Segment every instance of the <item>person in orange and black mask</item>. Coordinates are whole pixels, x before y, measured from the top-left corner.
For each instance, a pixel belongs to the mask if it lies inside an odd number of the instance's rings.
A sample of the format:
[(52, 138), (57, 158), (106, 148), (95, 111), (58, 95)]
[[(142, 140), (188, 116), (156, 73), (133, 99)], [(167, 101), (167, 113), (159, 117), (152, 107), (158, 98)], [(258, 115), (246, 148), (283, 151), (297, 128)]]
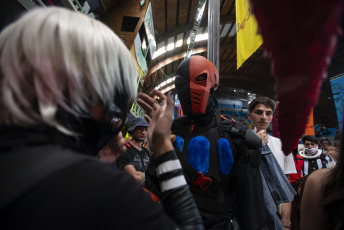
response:
[[(235, 218), (241, 229), (266, 229), (263, 207), (263, 201), (262, 178), (259, 170), (260, 162), (261, 140), (243, 124), (225, 116), (221, 116), (218, 110), (218, 103), (214, 93), (219, 84), (219, 75), (215, 66), (208, 60), (201, 56), (192, 56), (181, 63), (178, 68), (175, 79), (175, 84), (180, 102), (185, 116), (174, 119), (171, 132), (175, 135), (174, 147), (181, 162), (183, 170), (204, 222), (206, 229), (231, 229), (231, 218), (235, 213)], [(158, 196), (160, 196), (160, 190), (156, 179), (154, 162), (150, 162), (146, 175), (145, 187)]]

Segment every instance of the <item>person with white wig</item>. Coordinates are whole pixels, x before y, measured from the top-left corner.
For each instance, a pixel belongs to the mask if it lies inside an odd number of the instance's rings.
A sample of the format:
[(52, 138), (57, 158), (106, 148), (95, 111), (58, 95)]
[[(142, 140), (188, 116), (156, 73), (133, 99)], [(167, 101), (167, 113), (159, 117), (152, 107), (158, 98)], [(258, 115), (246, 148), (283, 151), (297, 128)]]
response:
[(137, 95), (137, 74), (135, 65), (130, 53), (118, 37), (105, 25), (80, 13), (57, 7), (48, 7), (32, 9), (3, 30), (0, 35), (0, 180), (1, 187), (0, 197), (0, 229), (203, 229), (200, 216), (187, 186), (179, 163), (169, 138), (169, 130), (172, 121), (173, 103), (172, 98), (157, 91), (153, 92), (162, 100), (160, 105), (146, 95), (141, 95), (138, 101), (148, 112), (150, 122), (148, 136), (154, 155), (154, 159), (159, 166), (157, 172), (163, 192), (162, 206), (154, 203), (146, 192), (128, 175), (85, 154), (94, 155), (109, 141), (109, 137), (117, 137), (117, 152), (125, 149), (121, 129), (131, 105)]

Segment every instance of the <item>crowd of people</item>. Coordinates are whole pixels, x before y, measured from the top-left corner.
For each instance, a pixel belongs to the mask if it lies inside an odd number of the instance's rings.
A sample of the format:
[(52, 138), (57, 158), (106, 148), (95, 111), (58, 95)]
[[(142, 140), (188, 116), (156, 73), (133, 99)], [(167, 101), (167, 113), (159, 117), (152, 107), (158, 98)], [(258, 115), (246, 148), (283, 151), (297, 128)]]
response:
[[(0, 181), (1, 185), (0, 214), (0, 229), (240, 229), (244, 230), (267, 229), (344, 229), (344, 179), (343, 138), (339, 149), (332, 147), (328, 139), (319, 139), (314, 136), (304, 136), (302, 140), (303, 148), (297, 149), (292, 153), (283, 153), (280, 139), (266, 133), (274, 115), (276, 104), (271, 98), (257, 97), (248, 106), (251, 128), (229, 117), (221, 115), (215, 93), (219, 85), (219, 74), (213, 63), (201, 56), (194, 55), (186, 59), (180, 64), (176, 73), (175, 84), (183, 111), (185, 116), (172, 120), (174, 102), (170, 95), (166, 95), (155, 89), (151, 92), (159, 99), (141, 93), (137, 96), (137, 79), (136, 66), (129, 51), (115, 33), (103, 24), (82, 14), (62, 8), (49, 7), (33, 9), (5, 28), (0, 35), (0, 125)], [(133, 119), (128, 131), (131, 137), (127, 142), (121, 132), (131, 105), (135, 99), (146, 112), (146, 116)], [(143, 142), (148, 138), (149, 150), (143, 147)], [(151, 198), (158, 197), (155, 203)]]

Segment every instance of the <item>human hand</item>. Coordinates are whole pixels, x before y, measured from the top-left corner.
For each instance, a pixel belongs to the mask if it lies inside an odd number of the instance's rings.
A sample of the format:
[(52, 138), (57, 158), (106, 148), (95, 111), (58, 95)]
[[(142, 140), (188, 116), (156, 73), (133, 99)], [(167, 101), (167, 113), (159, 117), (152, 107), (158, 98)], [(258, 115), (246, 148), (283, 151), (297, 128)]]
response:
[(112, 163), (118, 158), (120, 154), (126, 151), (125, 140), (123, 137), (121, 132), (119, 132), (119, 134), (113, 137), (107, 145), (99, 151), (98, 155), (99, 159), (100, 160), (107, 163)]
[(119, 131), (118, 135), (117, 135), (110, 141), (109, 146), (111, 150), (111, 151), (115, 158), (116, 158), (122, 153), (126, 151), (125, 139), (124, 138), (121, 131), (120, 133)]
[(263, 129), (258, 132), (257, 133), (256, 127), (254, 130), (256, 134), (257, 135), (259, 136), (264, 144), (267, 144), (268, 143), (268, 139), (267, 135), (266, 130)]
[(174, 149), (172, 144), (170, 140), (170, 136), (169, 131), (171, 127), (172, 123), (172, 116), (174, 104), (169, 92), (167, 97), (162, 93), (155, 89), (153, 91), (154, 95), (158, 96), (161, 102), (160, 104), (155, 100), (149, 96), (145, 94), (140, 93), (137, 102), (146, 112), (150, 116), (144, 115), (145, 118), (149, 124), (147, 131), (147, 136), (151, 150), (153, 151), (155, 158), (165, 153)]

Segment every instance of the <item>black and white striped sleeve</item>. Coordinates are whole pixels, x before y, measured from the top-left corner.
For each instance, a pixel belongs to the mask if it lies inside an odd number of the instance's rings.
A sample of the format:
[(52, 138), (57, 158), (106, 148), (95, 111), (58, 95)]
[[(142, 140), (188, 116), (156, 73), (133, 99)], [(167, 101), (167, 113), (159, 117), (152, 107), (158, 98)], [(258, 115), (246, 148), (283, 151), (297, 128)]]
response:
[(157, 160), (156, 174), (160, 183), (160, 188), (162, 193), (166, 191), (167, 191), (185, 186), (187, 185), (185, 178), (183, 174), (181, 164), (173, 150), (163, 155), (159, 158)]
[(181, 229), (203, 229), (202, 220), (192, 195), (186, 182), (182, 169), (181, 165), (175, 151), (170, 151), (155, 159), (156, 168), (156, 172), (162, 193), (161, 202), (164, 207), (165, 212), (179, 225)]

